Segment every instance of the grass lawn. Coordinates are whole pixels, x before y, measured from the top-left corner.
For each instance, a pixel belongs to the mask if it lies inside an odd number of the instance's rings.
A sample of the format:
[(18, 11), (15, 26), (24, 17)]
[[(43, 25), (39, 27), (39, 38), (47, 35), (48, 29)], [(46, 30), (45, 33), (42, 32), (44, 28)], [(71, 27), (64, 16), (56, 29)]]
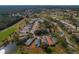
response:
[(12, 26), (9, 27), (1, 31), (0, 32), (0, 43), (2, 43), (2, 41), (9, 37), (9, 35), (18, 30), (19, 26), (23, 27), (22, 26), (24, 25), (25, 21), (23, 20), (20, 21)]
[(13, 26), (11, 27), (10, 27), (0, 32), (0, 41), (1, 43), (3, 39), (4, 41), (10, 34), (14, 32), (16, 28)]

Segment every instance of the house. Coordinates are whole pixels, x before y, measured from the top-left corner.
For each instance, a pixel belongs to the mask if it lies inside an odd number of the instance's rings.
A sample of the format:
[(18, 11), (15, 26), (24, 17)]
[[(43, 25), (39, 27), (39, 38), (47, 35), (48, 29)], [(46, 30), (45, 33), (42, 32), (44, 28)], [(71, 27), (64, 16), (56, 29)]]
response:
[(48, 46), (48, 42), (46, 37), (44, 35), (42, 40), (41, 38), (42, 44), (42, 48), (47, 48)]
[(29, 38), (25, 43), (26, 46), (30, 46), (34, 40), (35, 39)]
[(50, 36), (46, 36), (49, 46), (53, 45), (53, 42), (51, 37)]
[(40, 37), (37, 37), (36, 41), (35, 39), (35, 45), (36, 47), (40, 47), (41, 45), (41, 41)]

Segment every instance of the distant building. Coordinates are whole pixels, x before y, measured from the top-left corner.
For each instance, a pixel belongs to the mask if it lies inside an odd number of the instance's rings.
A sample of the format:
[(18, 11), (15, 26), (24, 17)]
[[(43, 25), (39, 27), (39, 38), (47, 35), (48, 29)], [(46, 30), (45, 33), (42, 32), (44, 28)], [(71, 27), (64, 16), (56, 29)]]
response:
[(76, 20), (76, 28), (78, 32), (79, 30), (79, 20)]

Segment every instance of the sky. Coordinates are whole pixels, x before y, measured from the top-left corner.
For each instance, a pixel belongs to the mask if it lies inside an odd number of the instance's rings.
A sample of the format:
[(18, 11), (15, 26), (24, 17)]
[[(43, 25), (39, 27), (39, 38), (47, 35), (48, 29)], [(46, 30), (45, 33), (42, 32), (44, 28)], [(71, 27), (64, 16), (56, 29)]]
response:
[(79, 0), (0, 0), (0, 5), (79, 5)]

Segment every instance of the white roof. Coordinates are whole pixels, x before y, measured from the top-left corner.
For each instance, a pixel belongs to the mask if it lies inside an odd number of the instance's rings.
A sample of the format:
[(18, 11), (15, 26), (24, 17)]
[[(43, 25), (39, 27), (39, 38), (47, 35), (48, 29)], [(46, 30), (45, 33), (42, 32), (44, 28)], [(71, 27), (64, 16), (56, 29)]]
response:
[(10, 43), (5, 47), (1, 47), (0, 50), (0, 54), (8, 54), (13, 53), (16, 49), (16, 44), (12, 43)]
[(1, 49), (0, 52), (0, 54), (5, 54), (5, 49)]

